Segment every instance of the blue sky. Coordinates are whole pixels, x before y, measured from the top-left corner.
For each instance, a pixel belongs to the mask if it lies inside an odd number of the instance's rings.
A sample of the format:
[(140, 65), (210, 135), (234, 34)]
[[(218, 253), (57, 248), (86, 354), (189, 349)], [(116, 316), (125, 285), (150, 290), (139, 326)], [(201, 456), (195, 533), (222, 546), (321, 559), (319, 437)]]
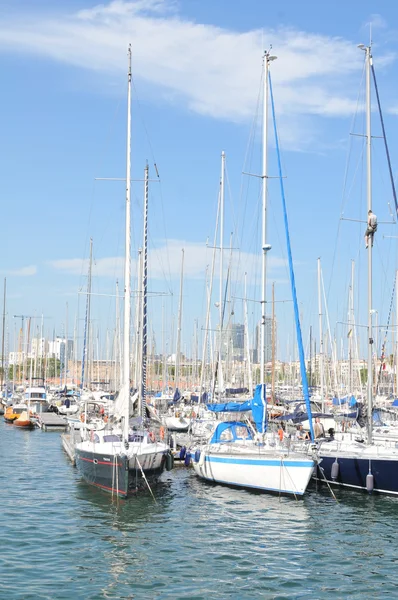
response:
[[(86, 0), (32, 1), (3, 1), (0, 31), (0, 65), (2, 76), (2, 152), (0, 187), (3, 210), (1, 276), (7, 276), (9, 327), (13, 331), (12, 314), (46, 314), (46, 329), (61, 331), (68, 302), (70, 332), (77, 313), (81, 327), (84, 299), (78, 292), (84, 289), (90, 236), (94, 241), (94, 291), (113, 294), (116, 277), (122, 278), (124, 196), (123, 183), (94, 181), (96, 177), (123, 177), (125, 172), (126, 48), (132, 42), (134, 83), (132, 172), (140, 180), (147, 159), (154, 177), (153, 162), (157, 164), (162, 182), (151, 184), (150, 227), (150, 290), (174, 294), (150, 298), (150, 315), (159, 351), (161, 347), (162, 302), (165, 306), (168, 348), (174, 347), (175, 331), (171, 332), (177, 309), (181, 249), (185, 247), (184, 320), (184, 346), (190, 354), (194, 319), (202, 328), (205, 318), (205, 270), (212, 258), (205, 241), (214, 237), (221, 150), (226, 151), (228, 176), (225, 239), (234, 230), (235, 257), (232, 296), (242, 297), (242, 272), (248, 272), (250, 298), (259, 299), (259, 182), (241, 175), (242, 171), (260, 172), (259, 135), (249, 144), (261, 77), (262, 50), (271, 44), (278, 60), (272, 65), (293, 248), (305, 340), (311, 324), (317, 332), (316, 259), (321, 255), (332, 326), (346, 319), (351, 258), (357, 261), (356, 293), (358, 320), (364, 322), (366, 265), (362, 239), (364, 226), (340, 220), (341, 210), (350, 218), (365, 219), (366, 205), (360, 156), (363, 140), (349, 135), (352, 130), (363, 134), (361, 110), (353, 127), (364, 59), (356, 44), (368, 41), (372, 21), (375, 63), (394, 169), (398, 159), (398, 148), (394, 139), (398, 116), (397, 85), (398, 9), (393, 2), (381, 2), (376, 15), (373, 2), (355, 1), (334, 3), (282, 1), (272, 4), (258, 1), (152, 0), (97, 2)], [(290, 299), (278, 180), (270, 180), (268, 238), (273, 247), (269, 264), (269, 283), (276, 281), (276, 300)], [(382, 226), (375, 247), (375, 308), (386, 323), (396, 265), (396, 241), (381, 236), (396, 235), (396, 226)], [(389, 220), (388, 202), (392, 202), (381, 140), (374, 139), (374, 209), (380, 220)], [(293, 329), (291, 303), (277, 303), (279, 354), (286, 359), (292, 355)], [(99, 297), (93, 299), (93, 313), (105, 347), (105, 331), (114, 327), (114, 299)], [(133, 183), (134, 208), (133, 219), (134, 257), (141, 242), (141, 211), (142, 183)], [(259, 315), (259, 304), (249, 305), (252, 325)], [(350, 144), (347, 186), (351, 193), (342, 194)], [(234, 320), (241, 321), (241, 303), (236, 300)], [(277, 174), (274, 156), (270, 156), (270, 173)], [(341, 326), (336, 336), (346, 336)], [(375, 136), (380, 133), (375, 117)]]

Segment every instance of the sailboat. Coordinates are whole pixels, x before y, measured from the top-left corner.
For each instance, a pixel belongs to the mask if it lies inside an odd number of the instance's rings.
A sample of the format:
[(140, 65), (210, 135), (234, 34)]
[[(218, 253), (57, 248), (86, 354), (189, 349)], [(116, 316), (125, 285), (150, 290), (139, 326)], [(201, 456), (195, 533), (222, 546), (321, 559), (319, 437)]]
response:
[(147, 266), (147, 217), (148, 195), (148, 167), (145, 171), (145, 208), (143, 276), (142, 303), (140, 313), (142, 320), (141, 384), (139, 388), (139, 410), (141, 417), (131, 422), (130, 377), (130, 335), (131, 327), (130, 316), (131, 288), (130, 255), (131, 251), (130, 220), (131, 203), (130, 198), (131, 178), (130, 174), (131, 134), (131, 47), (128, 49), (128, 93), (126, 190), (126, 230), (124, 283), (123, 382), (115, 404), (115, 412), (113, 425), (104, 423), (103, 428), (82, 430), (83, 440), (75, 445), (76, 466), (83, 477), (89, 484), (125, 498), (144, 484), (148, 484), (148, 478), (157, 477), (166, 467), (171, 469), (172, 459), (169, 446), (161, 440), (157, 440), (153, 431), (149, 431), (144, 422), (146, 354), (146, 288)]
[[(266, 388), (264, 379), (265, 371), (266, 279), (266, 256), (271, 247), (266, 241), (267, 173), (268, 90), (270, 92), (273, 107), (272, 90), (269, 75), (270, 62), (276, 58), (266, 51), (264, 58), (263, 132), (262, 189), (262, 294), (260, 374), (261, 382), (257, 385), (253, 399), (242, 403), (231, 402), (208, 405), (209, 410), (219, 413), (225, 412), (240, 413), (251, 411), (256, 429), (247, 421), (240, 420), (219, 422), (207, 444), (203, 445), (195, 452), (194, 469), (199, 477), (219, 483), (270, 492), (299, 496), (304, 494), (312, 475), (315, 464), (314, 458), (308, 451), (309, 447), (295, 448), (293, 443), (283, 445), (277, 443), (274, 435), (267, 436), (267, 413)], [(301, 331), (299, 323), (288, 231), (286, 226), (292, 286), (296, 317), (296, 326), (301, 342)], [(300, 359), (305, 373), (304, 355), (302, 350)], [(304, 386), (304, 378), (303, 385), (306, 389), (309, 410), (308, 385)], [(285, 210), (285, 223), (287, 226), (287, 216)]]
[[(373, 365), (372, 357), (373, 335), (372, 280), (372, 242), (367, 247), (368, 265), (368, 321), (367, 330), (368, 352), (367, 409), (367, 428), (366, 435), (345, 433), (336, 436), (334, 440), (320, 443), (319, 454), (321, 461), (317, 469), (317, 478), (322, 481), (348, 488), (393, 495), (398, 495), (398, 449), (394, 440), (375, 440), (373, 434)], [(366, 68), (366, 127), (367, 149), (367, 215), (372, 206), (371, 113), (371, 72), (376, 83), (373, 65), (371, 46), (366, 47), (362, 44), (358, 47), (365, 52)], [(385, 141), (384, 127), (382, 122), (383, 132)], [(377, 99), (379, 100), (376, 86)]]

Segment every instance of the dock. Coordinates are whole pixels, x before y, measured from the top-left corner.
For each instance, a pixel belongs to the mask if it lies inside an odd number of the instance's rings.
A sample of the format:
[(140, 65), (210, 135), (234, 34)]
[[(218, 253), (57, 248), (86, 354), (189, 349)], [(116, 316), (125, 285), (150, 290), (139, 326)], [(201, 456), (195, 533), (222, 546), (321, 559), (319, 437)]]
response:
[(65, 433), (61, 434), (62, 445), (64, 450), (67, 454), (71, 461), (74, 466), (75, 464), (75, 449), (74, 442), (70, 434), (68, 433)]
[(44, 412), (37, 415), (37, 423), (40, 428), (44, 431), (53, 430), (65, 430), (67, 427), (67, 421), (54, 412)]

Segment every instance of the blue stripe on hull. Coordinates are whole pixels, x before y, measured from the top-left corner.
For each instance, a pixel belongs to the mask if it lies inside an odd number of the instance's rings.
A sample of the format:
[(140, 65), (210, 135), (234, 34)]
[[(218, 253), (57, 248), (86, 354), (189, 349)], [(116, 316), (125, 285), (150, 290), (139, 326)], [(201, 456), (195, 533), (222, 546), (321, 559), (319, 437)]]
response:
[(206, 456), (205, 458), (206, 462), (220, 463), (229, 464), (250, 465), (259, 466), (274, 466), (279, 468), (282, 463), (284, 467), (304, 467), (309, 468), (314, 465), (313, 461), (292, 461), (280, 459), (247, 459), (233, 458), (214, 456)]
[(367, 458), (355, 458), (351, 457), (345, 458), (337, 458), (339, 465), (339, 471), (337, 479), (334, 482), (331, 477), (331, 473), (332, 465), (335, 461), (335, 457), (322, 456), (322, 463), (317, 468), (317, 477), (321, 482), (325, 479), (319, 469), (322, 468), (327, 481), (332, 484), (336, 484), (344, 487), (359, 488), (366, 490), (366, 477), (369, 472), (369, 468), (374, 477), (374, 491), (387, 494), (398, 494), (398, 460), (392, 460), (380, 459), (370, 460)]
[(266, 487), (259, 487), (255, 485), (233, 483), (226, 481), (218, 479), (216, 480), (204, 475), (199, 475), (204, 479), (209, 482), (216, 484), (219, 484), (234, 488), (241, 488), (251, 490), (255, 490), (259, 492), (265, 492), (274, 493), (292, 496), (290, 495), (300, 496), (300, 497), (304, 495), (304, 493), (293, 490), (282, 490), (274, 488)]

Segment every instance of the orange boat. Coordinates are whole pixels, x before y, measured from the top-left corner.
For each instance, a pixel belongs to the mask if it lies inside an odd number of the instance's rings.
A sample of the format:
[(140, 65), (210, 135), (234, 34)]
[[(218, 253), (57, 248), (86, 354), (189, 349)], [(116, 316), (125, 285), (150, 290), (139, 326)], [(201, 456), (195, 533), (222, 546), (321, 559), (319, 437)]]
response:
[(5, 421), (9, 423), (13, 423), (16, 419), (18, 419), (23, 412), (26, 411), (26, 406), (20, 406), (16, 405), (14, 406), (8, 406), (6, 410), (4, 416)]
[(14, 425), (18, 427), (25, 428), (30, 428), (34, 427), (34, 423), (30, 419), (27, 411), (23, 411), (14, 422)]

